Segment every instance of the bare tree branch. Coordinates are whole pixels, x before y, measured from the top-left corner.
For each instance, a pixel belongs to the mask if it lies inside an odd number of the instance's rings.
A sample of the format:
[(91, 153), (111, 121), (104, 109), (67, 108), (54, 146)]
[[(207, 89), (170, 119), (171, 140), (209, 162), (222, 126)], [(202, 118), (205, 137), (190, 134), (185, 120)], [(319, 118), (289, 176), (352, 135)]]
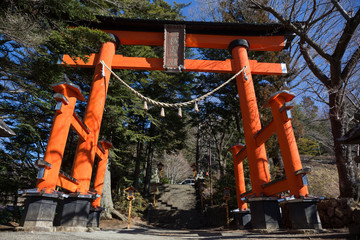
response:
[(317, 18), (313, 19), (310, 24), (309, 26), (313, 26), (314, 25), (321, 20), (322, 20), (327, 17), (332, 13), (333, 13), (334, 9), (335, 8), (331, 8), (329, 11), (323, 14)]
[(332, 55), (334, 59), (341, 59), (343, 56), (347, 48), (349, 43), (358, 27), (360, 23), (360, 9), (358, 9), (358, 10), (354, 16), (354, 17), (349, 20), (346, 24), (341, 36), (338, 42), (334, 52), (333, 55)]
[(358, 64), (360, 57), (360, 45), (355, 52), (353, 54), (347, 64), (343, 70), (341, 74), (341, 78), (343, 79), (347, 78), (348, 75), (353, 68)]
[(327, 88), (330, 88), (330, 80), (321, 70), (317, 65), (311, 56), (309, 52), (309, 50), (305, 45), (304, 43), (300, 42), (300, 50), (306, 62), (313, 73)]
[(250, 0), (250, 1), (255, 7), (263, 10), (268, 12), (272, 14), (282, 23), (302, 39), (313, 48), (324, 58), (329, 61), (332, 61), (332, 57), (328, 54), (315, 42), (301, 29), (301, 25), (296, 25), (293, 23), (287, 20), (277, 11), (273, 8), (273, 7), (265, 5), (254, 0)]
[(294, 14), (295, 7), (296, 3), (295, 5), (296, 0), (293, 0), (292, 7), (289, 15), (289, 19), (291, 19)]
[(331, 1), (334, 5), (344, 18), (348, 21), (350, 20), (350, 16), (344, 9), (340, 4), (338, 0), (331, 0)]
[(313, 17), (316, 11), (316, 0), (313, 0), (313, 6), (312, 11), (309, 16), (307, 21), (306, 22), (306, 29), (307, 31), (310, 25), (311, 20)]

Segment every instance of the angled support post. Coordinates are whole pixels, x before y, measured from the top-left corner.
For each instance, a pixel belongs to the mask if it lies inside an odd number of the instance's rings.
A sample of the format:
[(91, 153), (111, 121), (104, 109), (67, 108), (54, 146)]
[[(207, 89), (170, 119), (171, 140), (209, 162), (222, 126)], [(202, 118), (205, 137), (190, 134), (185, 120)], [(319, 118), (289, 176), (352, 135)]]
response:
[(243, 161), (239, 161), (235, 160), (237, 159), (236, 155), (240, 152), (240, 150), (244, 148), (245, 146), (241, 144), (240, 144), (233, 146), (229, 149), (232, 151), (233, 156), (233, 160), (235, 177), (236, 187), (235, 185), (236, 191), (237, 201), (237, 205), (240, 211), (243, 211), (248, 209), (247, 203), (246, 203), (242, 200), (240, 195), (246, 192), (245, 181), (243, 166)]
[(72, 176), (80, 181), (79, 190), (82, 193), (86, 194), (89, 189), (97, 146), (101, 123), (110, 79), (110, 72), (105, 69), (105, 76), (102, 76), (102, 65), (99, 61), (103, 60), (108, 66), (112, 66), (112, 60), (119, 41), (112, 33), (113, 41), (105, 43), (103, 45), (96, 61), (95, 71), (90, 94), (87, 104), (83, 121), (85, 125), (89, 128), (90, 132), (86, 140), (79, 139), (72, 171)]
[(271, 109), (278, 138), (282, 157), (285, 170), (286, 177), (290, 192), (290, 195), (294, 195), (298, 198), (301, 197), (305, 197), (309, 194), (307, 186), (307, 182), (303, 178), (303, 174), (296, 174), (296, 172), (302, 169), (302, 166), (293, 130), (291, 123), (291, 115), (290, 110), (292, 107), (285, 104), (292, 100), (295, 96), (291, 93), (287, 91), (280, 91), (272, 95), (270, 99), (264, 107), (271, 107)]
[(54, 97), (57, 101), (57, 104), (55, 108), (56, 112), (49, 138), (47, 148), (43, 160), (39, 160), (37, 164), (40, 168), (37, 178), (37, 187), (34, 191), (26, 190), (24, 196), (26, 197), (25, 208), (20, 225), (26, 230), (45, 231), (53, 231), (53, 221), (55, 217), (56, 210), (60, 196), (58, 192), (55, 191), (60, 174), (60, 169), (72, 118), (73, 117), (76, 100), (85, 101), (78, 86), (70, 83), (61, 83), (53, 86), (55, 93)]
[(103, 187), (105, 175), (108, 159), (109, 152), (109, 148), (114, 149), (113, 144), (107, 141), (100, 141), (98, 145), (99, 145), (97, 153), (97, 155), (99, 158), (99, 162), (97, 167), (97, 171), (94, 183), (94, 188), (95, 192), (100, 196), (95, 200), (91, 203), (92, 208), (96, 208), (100, 207), (100, 202), (103, 189)]
[(56, 112), (46, 151), (44, 156), (44, 160), (39, 162), (38, 164), (40, 168), (37, 180), (37, 187), (39, 191), (43, 190), (48, 193), (50, 193), (54, 191), (58, 182), (59, 174), (66, 143), (74, 112), (76, 100), (85, 101), (85, 100), (81, 93), (80, 89), (77, 85), (69, 83), (61, 83), (53, 86), (56, 93), (54, 96), (57, 101), (57, 104), (55, 108)]
[(101, 141), (98, 143), (98, 147), (96, 153), (99, 159), (97, 170), (94, 182), (94, 191), (96, 192), (97, 198), (92, 202), (88, 219), (87, 227), (93, 227), (98, 228), (100, 224), (100, 219), (101, 213), (103, 210), (100, 206), (100, 204), (102, 196), (104, 180), (108, 161), (109, 150), (110, 148), (114, 149), (113, 144), (107, 141)]
[(293, 107), (286, 104), (286, 103), (292, 100), (295, 96), (291, 93), (287, 91), (281, 91), (273, 94), (265, 106), (266, 107), (271, 107), (273, 117), (282, 157), (286, 176), (286, 182), (291, 195), (294, 195), (297, 199), (286, 201), (291, 227), (295, 229), (321, 229), (322, 227), (321, 221), (317, 209), (317, 199), (306, 198), (309, 193), (308, 191), (306, 175), (311, 169), (303, 168), (302, 166), (298, 150), (291, 122), (291, 114), (290, 109)]
[(261, 130), (261, 126), (258, 109), (252, 77), (247, 51), (249, 47), (248, 42), (243, 39), (233, 40), (229, 45), (229, 49), (232, 54), (234, 61), (233, 69), (240, 71), (245, 65), (246, 67), (245, 72), (236, 77), (237, 86), (240, 104), (243, 120), (244, 131), (248, 157), (252, 191), (257, 197), (263, 194), (262, 185), (270, 182), (270, 175), (266, 153), (265, 146), (264, 144), (257, 146), (255, 135)]

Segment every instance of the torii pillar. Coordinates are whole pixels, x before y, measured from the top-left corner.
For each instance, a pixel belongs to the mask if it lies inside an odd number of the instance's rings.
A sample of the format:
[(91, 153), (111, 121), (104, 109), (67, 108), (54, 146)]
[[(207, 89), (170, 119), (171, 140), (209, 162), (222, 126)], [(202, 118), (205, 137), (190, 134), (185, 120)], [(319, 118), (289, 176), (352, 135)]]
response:
[(261, 196), (263, 193), (262, 185), (270, 182), (270, 175), (266, 153), (265, 146), (263, 143), (258, 147), (254, 136), (261, 130), (261, 126), (255, 91), (253, 83), (249, 61), (247, 51), (249, 47), (248, 42), (243, 39), (239, 39), (230, 43), (229, 48), (233, 56), (235, 68), (238, 72), (246, 66), (245, 72), (236, 77), (236, 79), (241, 111), (243, 120), (244, 132), (249, 162), (249, 166), (252, 190), (253, 193), (257, 196)]
[[(263, 186), (271, 181), (265, 147), (264, 143), (258, 145), (256, 141), (256, 134), (261, 130), (261, 126), (257, 102), (251, 72), (248, 56), (249, 43), (243, 39), (238, 39), (233, 41), (229, 45), (229, 50), (232, 54), (234, 61), (234, 68), (238, 71), (247, 66), (243, 73), (236, 77), (237, 86), (243, 122), (249, 167), (252, 190), (254, 196), (253, 200), (249, 200), (251, 208), (251, 220), (253, 228), (271, 228), (275, 229), (279, 228), (281, 220), (280, 208), (276, 199), (274, 198), (267, 198), (264, 192)], [(240, 178), (241, 176), (236, 177)]]
[(72, 176), (80, 181), (78, 192), (86, 194), (89, 189), (95, 157), (98, 140), (103, 114), (109, 83), (111, 73), (109, 71), (105, 71), (105, 76), (102, 76), (102, 65), (99, 61), (103, 60), (107, 66), (112, 66), (112, 60), (119, 42), (118, 38), (112, 34), (108, 34), (113, 38), (112, 42), (104, 43), (100, 51), (97, 61), (89, 98), (87, 104), (83, 121), (85, 125), (90, 129), (90, 133), (86, 141), (79, 140), (73, 165)]

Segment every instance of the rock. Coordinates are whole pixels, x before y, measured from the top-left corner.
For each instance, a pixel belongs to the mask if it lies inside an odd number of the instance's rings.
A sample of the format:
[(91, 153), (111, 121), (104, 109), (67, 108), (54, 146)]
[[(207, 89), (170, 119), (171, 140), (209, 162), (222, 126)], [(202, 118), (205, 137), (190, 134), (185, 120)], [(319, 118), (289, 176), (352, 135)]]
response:
[(352, 219), (354, 222), (355, 223), (359, 225), (359, 229), (360, 227), (360, 209), (357, 209), (353, 211), (352, 215)]
[(15, 222), (12, 221), (8, 223), (13, 227), (19, 227), (19, 224)]
[(343, 207), (349, 204), (349, 199), (345, 198), (341, 198), (340, 200), (339, 198), (339, 202), (342, 207)]
[[(355, 236), (353, 235), (357, 236), (360, 236), (360, 225), (358, 224), (352, 223), (354, 224), (350, 224), (349, 229), (349, 234)], [(358, 239), (357, 237), (356, 239)]]
[(333, 217), (334, 215), (334, 208), (330, 207), (329, 207), (326, 212), (328, 216), (329, 217)]
[(334, 211), (336, 217), (339, 217), (337, 218), (342, 219), (344, 216), (343, 210), (339, 207), (336, 207)]
[(334, 218), (333, 219), (333, 226), (331, 227), (336, 228), (342, 228), (344, 227), (344, 223), (343, 223), (342, 219), (340, 219), (336, 217)]
[(329, 206), (333, 207), (334, 208), (338, 206), (338, 203), (336, 199), (330, 199), (329, 202)]
[(353, 210), (352, 210), (350, 206), (346, 206), (344, 209), (344, 211), (343, 211), (346, 217), (347, 218), (351, 219)]

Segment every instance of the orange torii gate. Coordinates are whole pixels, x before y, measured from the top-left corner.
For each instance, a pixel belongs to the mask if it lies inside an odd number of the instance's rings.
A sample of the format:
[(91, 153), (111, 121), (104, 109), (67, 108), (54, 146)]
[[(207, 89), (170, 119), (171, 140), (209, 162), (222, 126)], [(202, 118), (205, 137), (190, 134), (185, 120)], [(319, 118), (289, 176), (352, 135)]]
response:
[[(191, 71), (225, 73), (236, 73), (245, 67), (245, 71), (236, 77), (245, 135), (246, 146), (238, 145), (231, 148), (233, 153), (238, 206), (240, 210), (247, 213), (247, 203), (242, 199), (247, 196), (252, 196), (254, 201), (248, 197), (248, 201), (255, 206), (260, 202), (263, 206), (270, 199), (272, 206), (274, 201), (271, 197), (288, 190), (298, 199), (307, 197), (308, 191), (305, 176), (307, 171), (302, 168), (291, 124), (289, 112), (290, 106), (285, 104), (295, 96), (287, 92), (282, 92), (272, 96), (268, 103), (272, 110), (273, 120), (265, 129), (261, 127), (258, 109), (252, 77), (253, 74), (271, 75), (279, 75), (286, 72), (286, 64), (276, 63), (262, 63), (248, 59), (247, 51), (281, 51), (292, 38), (281, 24), (248, 24), (145, 20), (99, 17), (100, 23), (86, 23), (87, 26), (98, 28), (108, 33), (114, 40), (103, 44), (99, 53), (90, 55), (87, 64), (80, 60), (75, 61), (65, 54), (63, 61), (69, 66), (95, 68), (94, 76), (83, 121), (78, 118), (74, 111), (76, 100), (85, 101), (77, 85), (62, 83), (54, 86), (55, 98), (58, 102), (56, 113), (44, 160), (38, 162), (40, 169), (38, 176), (37, 189), (23, 192), (37, 199), (29, 197), (22, 226), (44, 226), (44, 221), (38, 218), (30, 219), (25, 217), (34, 213), (26, 214), (36, 204), (38, 217), (44, 204), (52, 204), (45, 226), (51, 227), (57, 203), (48, 203), (50, 197), (54, 199), (65, 194), (56, 191), (57, 186), (66, 191), (70, 197), (63, 201), (62, 212), (57, 214), (56, 226), (86, 226), (89, 213), (90, 203), (95, 210), (99, 208), (108, 153), (111, 143), (104, 141), (98, 143), (98, 139), (110, 76), (110, 72), (104, 68), (100, 60), (113, 69), (156, 70), (172, 72)], [(280, 181), (271, 182), (264, 142), (276, 132), (278, 136), (287, 178)], [(127, 57), (115, 54), (118, 45), (139, 45), (164, 46), (164, 59), (158, 58)], [(227, 49), (231, 51), (233, 58), (224, 61), (183, 59), (185, 47)], [(63, 155), (68, 134), (70, 127), (79, 135), (79, 139), (71, 175), (66, 174), (60, 170)], [(246, 193), (242, 161), (248, 157), (252, 190)], [(100, 159), (95, 181), (95, 193), (90, 191), (91, 177), (96, 154)], [(258, 207), (251, 207), (251, 217), (259, 221)], [(85, 216), (81, 220), (67, 221), (66, 216), (78, 217), (79, 213)], [(70, 211), (70, 209), (86, 208), (85, 214), (76, 210)], [(258, 228), (263, 228), (261, 223)]]

